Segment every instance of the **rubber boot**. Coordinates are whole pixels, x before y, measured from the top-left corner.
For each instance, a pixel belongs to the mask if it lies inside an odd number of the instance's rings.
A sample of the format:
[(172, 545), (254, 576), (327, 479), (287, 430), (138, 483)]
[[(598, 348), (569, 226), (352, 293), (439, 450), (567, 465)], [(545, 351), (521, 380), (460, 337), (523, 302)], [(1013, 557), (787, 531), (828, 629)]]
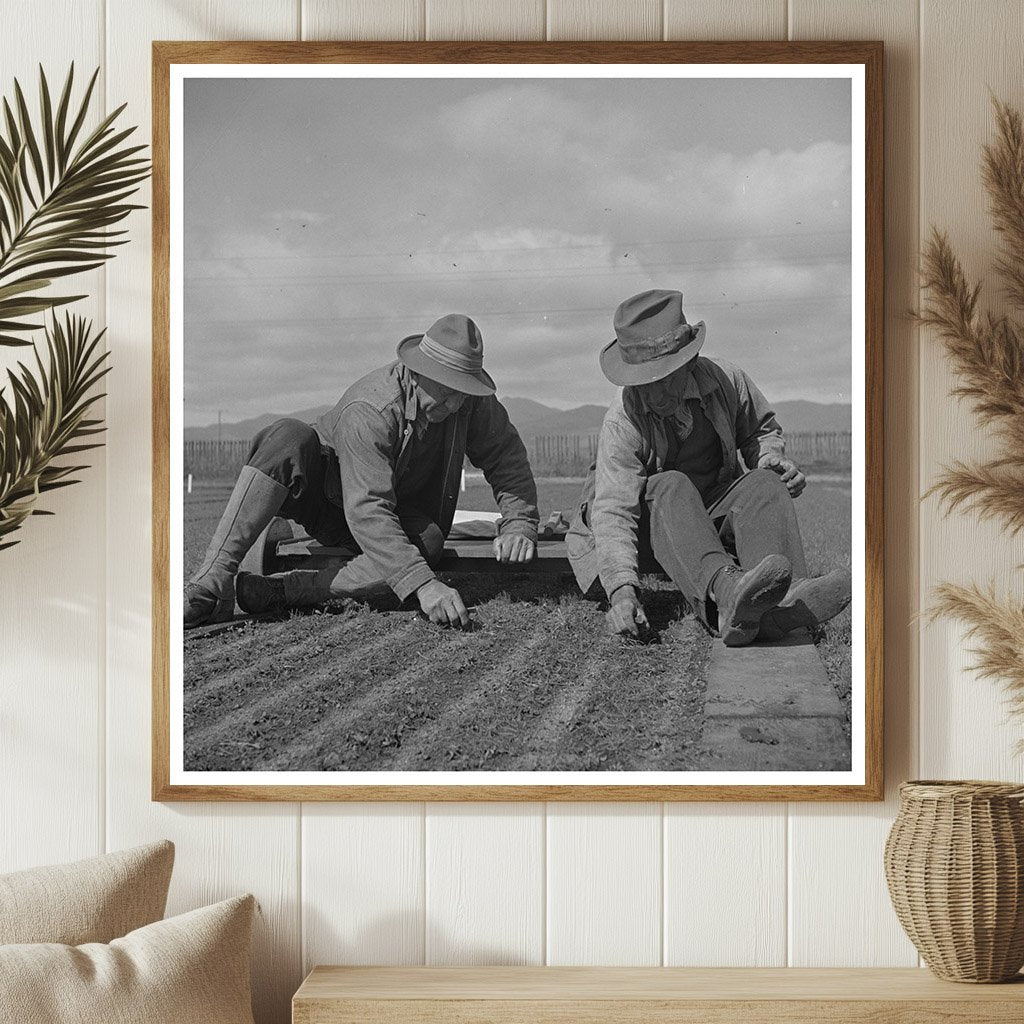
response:
[(233, 616), (235, 599), (234, 579), (240, 561), (270, 521), (279, 511), (289, 492), (287, 487), (247, 464), (242, 469), (208, 548), (204, 562), (185, 587), (184, 602), (184, 628), (228, 620)]
[(790, 562), (783, 555), (769, 555), (753, 568), (745, 572), (739, 566), (724, 566), (716, 575), (712, 583), (712, 593), (718, 609), (718, 623), (719, 631), (725, 646), (740, 646), (751, 643), (758, 635), (762, 617), (785, 597), (790, 586), (792, 574)]
[(781, 602), (763, 615), (757, 639), (768, 640), (777, 640), (795, 629), (814, 627), (832, 619), (848, 606), (852, 598), (852, 576), (849, 568), (839, 568), (821, 577), (796, 579)]

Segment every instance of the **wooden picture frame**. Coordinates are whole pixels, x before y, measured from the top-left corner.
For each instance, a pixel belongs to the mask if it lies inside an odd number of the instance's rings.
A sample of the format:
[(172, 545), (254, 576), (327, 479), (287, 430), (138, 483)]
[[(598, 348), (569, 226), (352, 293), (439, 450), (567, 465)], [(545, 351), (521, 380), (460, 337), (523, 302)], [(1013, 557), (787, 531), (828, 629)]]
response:
[[(152, 794), (154, 800), (407, 801), (467, 800), (636, 801), (778, 800), (791, 801), (881, 800), (883, 796), (883, 97), (883, 47), (881, 42), (659, 42), (655, 43), (345, 42), (160, 42), (153, 42), (153, 369), (152, 373), (153, 515), (153, 637)], [(172, 194), (172, 179), (181, 172), (172, 165), (172, 135), (180, 126), (182, 76), (237, 65), (250, 65), (248, 73), (281, 66), (359, 68), (382, 64), (412, 74), (432, 65), (437, 75), (480, 64), (499, 71), (505, 66), (585, 66), (599, 78), (605, 66), (665, 67), (668, 71), (693, 67), (748, 69), (753, 65), (849, 69), (852, 106), (863, 110), (862, 137), (853, 128), (852, 280), (862, 282), (863, 305), (852, 303), (851, 351), (854, 377), (862, 373), (863, 391), (852, 390), (854, 421), (863, 423), (863, 441), (852, 435), (863, 462), (863, 550), (862, 637), (853, 629), (853, 652), (862, 669), (861, 702), (854, 705), (850, 771), (836, 773), (836, 783), (807, 772), (807, 782), (738, 781), (692, 782), (682, 770), (670, 781), (611, 781), (599, 771), (586, 772), (587, 779), (532, 782), (521, 777), (506, 782), (498, 771), (488, 780), (437, 782), (438, 775), (418, 771), (416, 780), (362, 782), (357, 771), (321, 772), (313, 782), (302, 773), (274, 772), (272, 779), (202, 778), (184, 770), (174, 734), (183, 729), (183, 710), (173, 702), (182, 685), (171, 677), (182, 670), (174, 639), (180, 618), (171, 537), (180, 537), (173, 496), (182, 486), (171, 482), (181, 435), (172, 436), (172, 400), (179, 402), (175, 375), (181, 372), (181, 296), (174, 284), (180, 261), (180, 198)], [(855, 453), (853, 517), (858, 515)], [(863, 360), (858, 360), (859, 326), (863, 327)], [(616, 298), (609, 306), (606, 323), (610, 325)]]

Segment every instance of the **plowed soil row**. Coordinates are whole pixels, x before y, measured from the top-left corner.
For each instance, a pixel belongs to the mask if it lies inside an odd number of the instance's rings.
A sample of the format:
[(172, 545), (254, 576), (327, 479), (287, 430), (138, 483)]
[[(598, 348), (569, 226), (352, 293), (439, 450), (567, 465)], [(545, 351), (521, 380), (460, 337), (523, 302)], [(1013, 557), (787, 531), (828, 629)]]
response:
[[(658, 642), (640, 646), (605, 634), (602, 607), (582, 599), (573, 580), (524, 575), (449, 579), (478, 610), (478, 628), (466, 633), (441, 630), (392, 604), (294, 615), (277, 622), (255, 622), (219, 635), (184, 641), (185, 765), (191, 770), (728, 770), (720, 755), (698, 746), (710, 641), (672, 588), (652, 582), (644, 599)], [(842, 481), (813, 481), (796, 505), (812, 574), (850, 563), (850, 486)], [(201, 486), (185, 500), (184, 576), (197, 568), (231, 488)], [(828, 673), (849, 713), (851, 698), (851, 618), (848, 610), (815, 637)], [(579, 481), (541, 486), (541, 511), (572, 509), (578, 495)], [(467, 493), (464, 508), (493, 508), (483, 485), (474, 484)]]
[(294, 615), (281, 621), (254, 623), (220, 635), (185, 641), (185, 767), (190, 770), (686, 770), (711, 765), (698, 743), (710, 641), (673, 590), (651, 590), (644, 599), (656, 633), (655, 642), (641, 645), (605, 635), (602, 608), (581, 598), (572, 581), (523, 577), (451, 579), (478, 609), (473, 631), (441, 630), (408, 611), (379, 611), (364, 607)]

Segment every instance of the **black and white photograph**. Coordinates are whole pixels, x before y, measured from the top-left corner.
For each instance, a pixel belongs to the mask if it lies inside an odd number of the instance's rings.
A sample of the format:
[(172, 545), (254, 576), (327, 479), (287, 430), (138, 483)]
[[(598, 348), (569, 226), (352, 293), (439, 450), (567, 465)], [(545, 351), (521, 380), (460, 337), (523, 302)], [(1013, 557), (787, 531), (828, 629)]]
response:
[(865, 783), (866, 513), (865, 112), (862, 64), (592, 65), (176, 65), (170, 73), (169, 779), (174, 785), (856, 785)]

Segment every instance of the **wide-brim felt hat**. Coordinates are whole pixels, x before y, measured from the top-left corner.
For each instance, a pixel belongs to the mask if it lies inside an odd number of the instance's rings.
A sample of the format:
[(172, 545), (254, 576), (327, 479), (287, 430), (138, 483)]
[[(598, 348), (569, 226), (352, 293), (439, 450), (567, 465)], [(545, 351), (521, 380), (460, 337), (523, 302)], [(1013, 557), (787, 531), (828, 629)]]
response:
[(687, 322), (682, 310), (682, 294), (677, 291), (659, 289), (643, 292), (624, 301), (616, 311), (614, 322), (616, 338), (601, 350), (600, 365), (605, 375), (611, 382), (621, 386), (633, 386), (653, 383), (667, 376), (697, 356), (705, 341), (705, 325), (703, 321), (692, 324)]
[(428, 379), (442, 384), (464, 394), (478, 396), (494, 395), (496, 388), (495, 384), (483, 367), (483, 340), (478, 327), (469, 317), (462, 314), (449, 314), (440, 318), (423, 334), (408, 336), (399, 343), (397, 353), (400, 360), (410, 369)]

